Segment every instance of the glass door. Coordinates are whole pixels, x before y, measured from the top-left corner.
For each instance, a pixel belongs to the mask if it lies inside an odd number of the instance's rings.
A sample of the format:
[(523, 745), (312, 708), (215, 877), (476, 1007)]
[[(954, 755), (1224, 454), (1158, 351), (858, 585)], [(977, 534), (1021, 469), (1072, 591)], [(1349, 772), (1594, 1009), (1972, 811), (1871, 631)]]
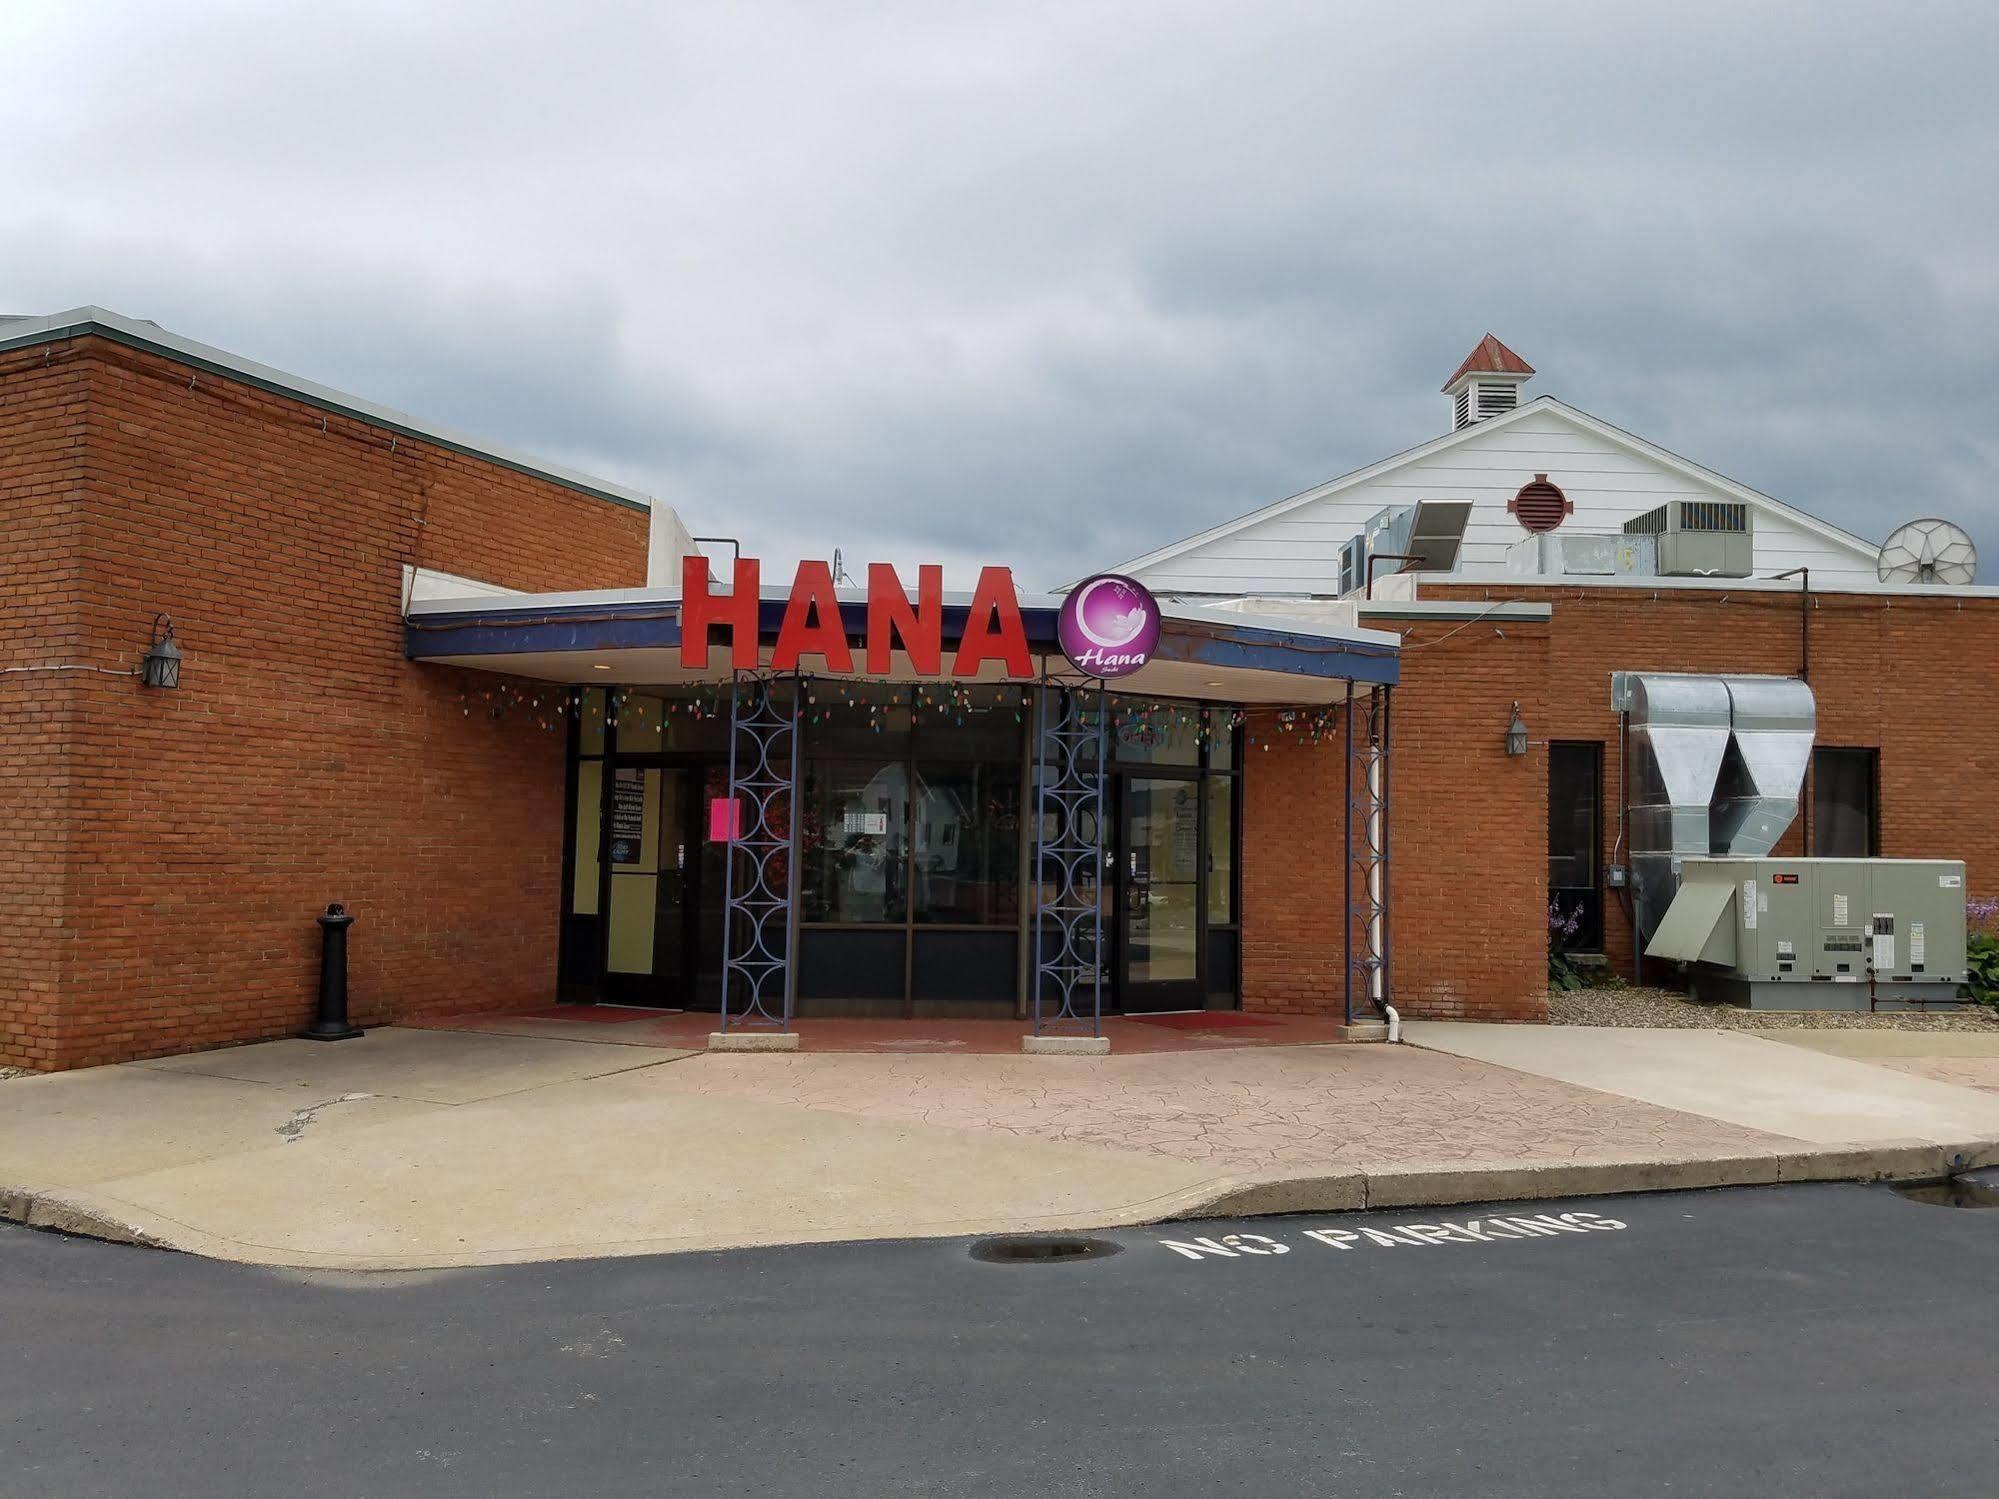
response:
[(603, 996), (611, 1003), (684, 1008), (689, 997), (690, 914), (689, 771), (669, 766), (613, 763), (605, 793), (603, 840), (607, 894)]
[(1201, 975), (1202, 897), (1201, 785), (1198, 779), (1129, 775), (1122, 778), (1121, 838), (1117, 854), (1118, 915), (1120, 930), (1119, 999), (1125, 1013), (1201, 1009), (1205, 1000)]

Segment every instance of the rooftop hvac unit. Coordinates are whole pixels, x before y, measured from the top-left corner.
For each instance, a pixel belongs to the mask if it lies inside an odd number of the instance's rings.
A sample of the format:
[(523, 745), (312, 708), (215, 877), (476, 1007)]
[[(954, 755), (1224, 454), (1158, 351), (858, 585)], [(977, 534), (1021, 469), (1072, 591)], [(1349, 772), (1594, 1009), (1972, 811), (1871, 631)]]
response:
[(1700, 577), (1747, 577), (1753, 572), (1754, 560), (1749, 507), (1745, 502), (1675, 500), (1624, 523), (1623, 530), (1626, 535), (1648, 535), (1655, 538), (1657, 574), (1661, 576)]
[(1964, 864), (1957, 861), (1867, 859), (1687, 858), (1670, 908), (1645, 949), (1647, 956), (1691, 963), (1693, 992), (1700, 998), (1739, 1003), (1760, 1010), (1901, 1010), (1954, 1000), (1967, 972)]
[(1656, 576), (1656, 537), (1646, 535), (1582, 533), (1566, 530), (1527, 534), (1507, 549), (1508, 572), (1521, 576)]
[(1380, 557), (1384, 565), (1375, 569), (1376, 577), (1402, 572), (1449, 572), (1455, 569), (1472, 506), (1472, 501), (1424, 500), (1412, 506), (1386, 508), (1370, 519), (1359, 533), (1341, 547), (1341, 595), (1363, 591), (1367, 585), (1368, 558)]

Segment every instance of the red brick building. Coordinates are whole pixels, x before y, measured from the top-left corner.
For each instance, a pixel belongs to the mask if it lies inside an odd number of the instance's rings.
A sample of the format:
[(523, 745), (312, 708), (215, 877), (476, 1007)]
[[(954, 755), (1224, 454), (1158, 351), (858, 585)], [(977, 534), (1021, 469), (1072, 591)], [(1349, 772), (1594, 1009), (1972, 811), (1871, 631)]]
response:
[[(525, 590), (643, 582), (648, 531), (644, 502), (524, 463), (501, 462), (390, 414), (320, 392), (106, 314), (1, 329), (0, 454), (0, 814), (11, 834), (0, 857), (0, 1063), (40, 1068), (78, 1066), (296, 1032), (308, 1014), (319, 960), (311, 914), (337, 899), (368, 915), (368, 940), (354, 943), (354, 994), (363, 1023), (419, 1009), (524, 1005), (549, 998), (561, 852), (563, 743), (525, 720), (465, 714), (457, 672), (413, 668), (402, 656), (404, 568), (462, 574)], [(146, 690), (133, 675), (164, 614), (187, 656), (178, 691)]]
[[(680, 670), (675, 563), (692, 543), (648, 498), (482, 444), (111, 314), (0, 321), (0, 814), (0, 1064), (57, 1069), (291, 1034), (309, 1019), (319, 970), (316, 913), (338, 900), (355, 913), (351, 994), (362, 1025), (425, 1012), (542, 1008), (566, 997), (699, 1007), (719, 998), (726, 858), (710, 823), (730, 783), (723, 673)], [(1594, 861), (1606, 960), (1629, 962), (1630, 930), (1602, 875), (1617, 859), (1615, 670), (1796, 672), (1806, 619), (1822, 746), (1866, 753), (1879, 852), (1964, 856), (1977, 890), (1999, 880), (1999, 825), (1982, 793), (1999, 753), (1974, 673), (1999, 647), (1999, 602), (1988, 590), (1861, 587), (1820, 557), (1818, 584), (1522, 576), (1395, 579), (1364, 602), (1316, 561), (1283, 591), (1177, 574), (1154, 557), (1127, 567), (1172, 603), (1162, 655), (1111, 705), (1100, 851), (1111, 861), (1100, 950), (1110, 1004), (1332, 1014), (1376, 982), (1369, 955), (1393, 954), (1384, 981), (1405, 1014), (1531, 1019), (1544, 1011), (1552, 774), (1572, 799), (1581, 762), (1595, 767)], [(1030, 680), (989, 665), (968, 681), (824, 676), (801, 688), (788, 957), (801, 1010), (1022, 1015), (1053, 963), (1030, 876), (1045, 785), (1029, 744), (1061, 599), (1019, 601), (1037, 664)], [(1369, 758), (1396, 682), (1385, 820), (1370, 820)], [(139, 662), (168, 630), (185, 658), (176, 690), (143, 686)], [(1385, 920), (1368, 906), (1371, 834), (1392, 835)], [(1585, 506), (1543, 433), (1521, 459)], [(1518, 440), (1538, 402), (1460, 433)], [(1340, 524), (1290, 515), (1277, 555)], [(766, 647), (787, 603), (769, 587), (758, 608)], [(1785, 511), (1794, 551), (1835, 545)], [(837, 607), (858, 651), (865, 611), (844, 595)], [(947, 635), (968, 629), (976, 606), (946, 600)], [(1532, 749), (1510, 755), (1504, 739), (1516, 708)]]
[[(1343, 616), (1400, 632), (1403, 646), (1394, 722), (1393, 991), (1403, 1014), (1504, 1020), (1544, 1018), (1550, 907), (1587, 914), (1577, 947), (1631, 973), (1633, 918), (1612, 874), (1627, 864), (1622, 724), (1611, 703), (1612, 673), (1649, 672), (1805, 677), (1817, 702), (1815, 741), (1798, 817), (1778, 852), (1964, 860), (1973, 893), (1999, 895), (1999, 819), (1988, 790), (1999, 764), (1999, 714), (1982, 688), (1984, 666), (1999, 658), (1999, 588), (1905, 579), (1882, 567), (1882, 548), (1547, 396), (1520, 399), (1533, 369), (1489, 334), (1445, 385), (1449, 430), (1442, 436), (1121, 565), (1160, 594), (1308, 618)], [(1266, 942), (1246, 948), (1245, 1002), (1305, 1011), (1325, 1002), (1327, 985), (1310, 982), (1340, 935), (1338, 904), (1285, 903), (1286, 875), (1248, 861), (1245, 910), (1267, 912)], [(1307, 751), (1275, 737), (1246, 780), (1248, 837), (1281, 837), (1300, 806), (1339, 805)], [(1421, 550), (1419, 506), (1447, 509), (1457, 544), (1440, 570), (1398, 555)], [(1526, 730), (1526, 754), (1509, 754), (1505, 739), (1516, 714)], [(1673, 557), (1667, 542), (1711, 550)], [(1284, 991), (1249, 984), (1252, 968)]]

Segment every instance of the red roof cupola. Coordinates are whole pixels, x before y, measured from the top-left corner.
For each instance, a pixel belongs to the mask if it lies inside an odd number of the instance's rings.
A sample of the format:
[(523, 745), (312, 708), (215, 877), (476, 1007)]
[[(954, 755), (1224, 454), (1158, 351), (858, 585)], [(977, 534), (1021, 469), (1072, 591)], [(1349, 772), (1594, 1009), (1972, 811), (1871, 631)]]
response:
[(1453, 430), (1460, 430), (1476, 422), (1513, 410), (1518, 405), (1519, 387), (1535, 374), (1534, 368), (1490, 333), (1486, 334), (1445, 384), (1442, 391), (1452, 400)]

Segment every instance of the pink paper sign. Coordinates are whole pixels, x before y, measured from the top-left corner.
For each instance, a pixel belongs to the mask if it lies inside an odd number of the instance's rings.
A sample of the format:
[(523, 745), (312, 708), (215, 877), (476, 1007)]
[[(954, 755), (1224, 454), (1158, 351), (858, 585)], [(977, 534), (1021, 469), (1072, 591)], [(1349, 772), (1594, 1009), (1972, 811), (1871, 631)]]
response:
[(716, 797), (710, 799), (708, 840), (712, 842), (729, 842), (740, 838), (742, 822), (740, 800), (728, 797)]

